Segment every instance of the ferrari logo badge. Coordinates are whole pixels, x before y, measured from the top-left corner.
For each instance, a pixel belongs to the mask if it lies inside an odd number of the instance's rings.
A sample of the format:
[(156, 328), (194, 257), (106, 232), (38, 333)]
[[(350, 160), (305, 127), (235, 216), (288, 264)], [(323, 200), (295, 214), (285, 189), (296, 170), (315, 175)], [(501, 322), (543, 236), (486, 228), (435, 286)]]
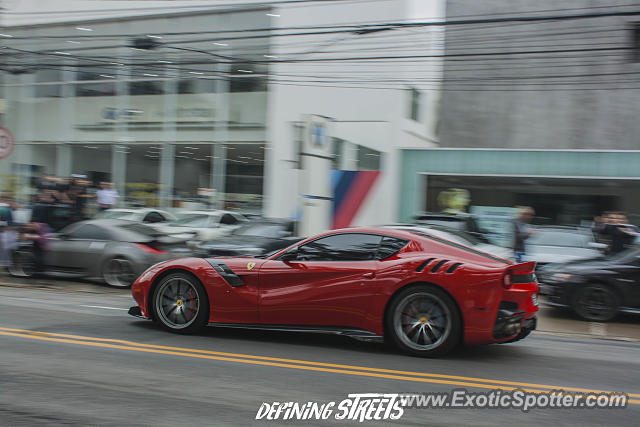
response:
[(247, 264), (247, 268), (248, 270), (252, 270), (254, 268), (255, 264), (255, 262), (250, 262)]

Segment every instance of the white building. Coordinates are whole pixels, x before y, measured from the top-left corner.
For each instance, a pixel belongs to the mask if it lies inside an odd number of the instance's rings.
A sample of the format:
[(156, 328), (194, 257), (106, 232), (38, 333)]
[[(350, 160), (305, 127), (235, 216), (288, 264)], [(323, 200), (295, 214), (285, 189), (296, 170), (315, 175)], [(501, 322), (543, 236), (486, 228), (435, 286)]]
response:
[[(58, 13), (88, 2), (20, 2), (3, 19), (3, 70), (0, 74), (0, 124), (11, 131), (16, 143), (13, 153), (0, 161), (3, 189), (26, 199), (36, 176), (85, 174), (95, 181), (112, 180), (123, 196), (122, 203), (177, 206), (187, 200), (199, 200), (208, 190), (215, 189), (215, 205), (262, 211), (268, 216), (300, 217), (312, 181), (326, 181), (329, 201), (321, 209), (344, 210), (338, 225), (383, 223), (397, 220), (401, 189), (399, 180), (400, 148), (426, 148), (436, 145), (438, 83), (429, 92), (412, 89), (412, 79), (440, 81), (442, 40), (440, 31), (429, 27), (402, 28), (385, 24), (439, 19), (443, 14), (441, 1), (383, 0), (369, 2), (283, 3), (249, 3), (159, 2), (121, 2), (89, 2), (94, 10), (81, 13)], [(310, 116), (322, 118), (328, 160), (316, 165), (310, 181), (303, 170), (313, 161), (304, 148), (312, 132), (307, 121)], [(380, 172), (368, 175), (351, 173), (339, 190), (345, 205), (336, 206), (335, 185), (329, 169)], [(134, 39), (162, 43), (154, 49), (131, 49)]]

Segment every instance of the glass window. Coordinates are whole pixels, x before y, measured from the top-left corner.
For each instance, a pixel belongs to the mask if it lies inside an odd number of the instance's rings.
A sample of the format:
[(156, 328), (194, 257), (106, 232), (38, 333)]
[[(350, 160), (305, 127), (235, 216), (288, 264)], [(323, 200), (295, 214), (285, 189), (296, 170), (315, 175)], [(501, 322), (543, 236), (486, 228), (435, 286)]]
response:
[(202, 189), (211, 189), (211, 176), (213, 156), (213, 146), (210, 144), (175, 144), (174, 168), (173, 199), (182, 202), (199, 202), (209, 206), (212, 202), (206, 192), (199, 191)]
[(130, 144), (116, 146), (115, 151), (126, 155), (126, 172), (125, 197), (126, 207), (138, 206), (157, 207), (159, 204), (159, 182), (160, 162), (162, 146), (159, 144)]
[(229, 214), (225, 214), (221, 217), (220, 222), (221, 224), (228, 225), (234, 225), (238, 223), (238, 219), (233, 216), (234, 215)]
[[(209, 227), (210, 216), (205, 214), (183, 214), (177, 220), (170, 223), (171, 226), (188, 227), (202, 228)], [(216, 221), (213, 225), (217, 225)]]
[(229, 88), (230, 92), (259, 92), (267, 90), (267, 83), (265, 73), (267, 68), (248, 64), (240, 64), (236, 63), (231, 65), (231, 74), (229, 84)]
[[(77, 73), (77, 80), (82, 81), (87, 81), (87, 83), (79, 83), (75, 84), (75, 90), (76, 96), (82, 97), (95, 96), (112, 96), (116, 95), (116, 87), (115, 82), (111, 80), (116, 77), (113, 70), (97, 69), (83, 69)], [(99, 82), (93, 82), (89, 83), (89, 81), (101, 81)]]
[(380, 170), (380, 165), (382, 153), (376, 150), (371, 149), (363, 146), (358, 146), (357, 154), (358, 156), (358, 170)]
[(75, 229), (68, 234), (71, 238), (75, 239), (92, 240), (110, 240), (110, 234), (105, 230), (97, 226), (89, 224), (86, 224)]
[(230, 210), (240, 209), (247, 210), (260, 210), (261, 206), (263, 186), (264, 154), (264, 144), (229, 144), (227, 147), (227, 153), (225, 187), (224, 199), (226, 208)]
[(344, 233), (320, 238), (299, 247), (297, 259), (308, 261), (352, 261), (373, 260), (380, 244), (382, 236), (369, 234), (349, 233)]
[(143, 218), (143, 222), (148, 223), (155, 223), (164, 221), (165, 219), (160, 213), (153, 211), (154, 212), (150, 212)]
[(383, 237), (378, 250), (377, 257), (379, 259), (385, 259), (390, 257), (403, 248), (408, 242), (407, 240), (386, 236)]

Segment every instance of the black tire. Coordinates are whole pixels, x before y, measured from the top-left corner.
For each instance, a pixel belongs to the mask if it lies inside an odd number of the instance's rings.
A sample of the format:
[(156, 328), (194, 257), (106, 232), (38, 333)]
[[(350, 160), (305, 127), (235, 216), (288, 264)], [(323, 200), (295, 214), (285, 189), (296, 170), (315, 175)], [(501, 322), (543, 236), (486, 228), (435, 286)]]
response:
[(36, 273), (36, 269), (35, 267), (36, 263), (35, 256), (30, 250), (17, 250), (12, 253), (12, 260), (11, 264), (8, 269), (11, 276), (18, 277), (29, 278), (34, 277)]
[(116, 256), (105, 261), (102, 267), (102, 278), (107, 285), (117, 288), (130, 288), (137, 277), (133, 262), (124, 256)]
[(574, 294), (572, 301), (572, 308), (577, 315), (584, 320), (596, 322), (604, 322), (612, 320), (618, 314), (619, 308), (619, 300), (617, 295), (611, 287), (603, 284), (588, 284), (578, 288)]
[(428, 357), (437, 357), (445, 355), (455, 348), (460, 341), (462, 330), (462, 322), (457, 305), (451, 297), (444, 291), (433, 286), (420, 285), (410, 287), (401, 291), (393, 297), (388, 308), (385, 320), (385, 339), (405, 353), (415, 356)]
[(207, 324), (209, 316), (209, 301), (205, 290), (200, 281), (190, 274), (180, 272), (176, 272), (163, 277), (155, 288), (152, 298), (153, 316), (155, 322), (165, 329), (176, 333), (187, 334), (195, 333)]

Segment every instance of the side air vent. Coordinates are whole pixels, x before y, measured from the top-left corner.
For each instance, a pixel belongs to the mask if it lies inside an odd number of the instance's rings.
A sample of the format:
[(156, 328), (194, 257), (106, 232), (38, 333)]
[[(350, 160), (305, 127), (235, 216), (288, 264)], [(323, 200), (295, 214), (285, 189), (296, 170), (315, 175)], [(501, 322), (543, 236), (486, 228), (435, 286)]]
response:
[(448, 270), (447, 268), (446, 273), (453, 273), (456, 269), (462, 265), (461, 263), (455, 263), (448, 267)]
[(429, 258), (423, 262), (417, 267), (415, 271), (417, 272), (421, 272), (427, 265), (428, 264), (434, 260), (436, 259), (434, 258)]
[(450, 260), (441, 260), (432, 267), (430, 271), (433, 273), (437, 272), (445, 263), (449, 261)]

